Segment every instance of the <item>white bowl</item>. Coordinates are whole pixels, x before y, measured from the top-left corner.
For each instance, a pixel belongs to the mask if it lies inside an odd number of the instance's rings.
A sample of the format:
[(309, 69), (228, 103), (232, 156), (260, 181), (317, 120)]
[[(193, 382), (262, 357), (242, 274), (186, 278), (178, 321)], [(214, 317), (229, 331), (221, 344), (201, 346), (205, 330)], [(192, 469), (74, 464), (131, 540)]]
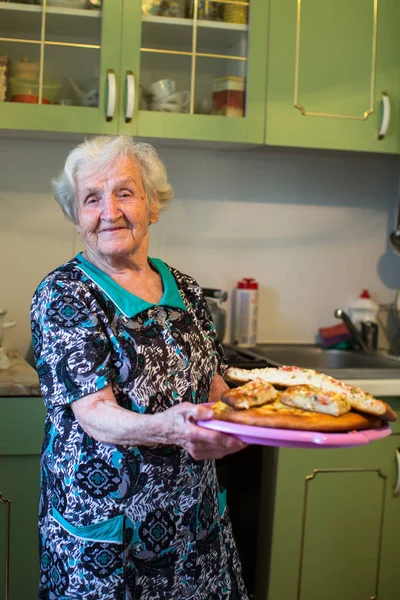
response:
[(146, 91), (150, 96), (153, 96), (156, 101), (159, 101), (165, 97), (173, 94), (176, 90), (176, 82), (171, 79), (163, 79), (154, 82), (148, 85)]
[(154, 102), (149, 105), (150, 109), (150, 110), (160, 112), (171, 112), (178, 113), (183, 112), (183, 108), (180, 104), (163, 102), (158, 103)]
[(182, 91), (177, 91), (170, 95), (162, 99), (163, 104), (164, 103), (168, 103), (178, 104), (182, 106), (186, 106), (189, 103), (190, 99), (190, 92), (185, 90)]

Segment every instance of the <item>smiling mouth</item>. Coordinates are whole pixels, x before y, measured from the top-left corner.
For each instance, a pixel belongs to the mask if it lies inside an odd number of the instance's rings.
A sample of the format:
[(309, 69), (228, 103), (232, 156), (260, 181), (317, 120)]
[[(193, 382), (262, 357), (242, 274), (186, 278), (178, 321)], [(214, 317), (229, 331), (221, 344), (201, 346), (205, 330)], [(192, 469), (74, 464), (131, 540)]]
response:
[(126, 229), (128, 228), (122, 226), (121, 227), (117, 227), (104, 229), (99, 231), (98, 233), (111, 233), (119, 231)]

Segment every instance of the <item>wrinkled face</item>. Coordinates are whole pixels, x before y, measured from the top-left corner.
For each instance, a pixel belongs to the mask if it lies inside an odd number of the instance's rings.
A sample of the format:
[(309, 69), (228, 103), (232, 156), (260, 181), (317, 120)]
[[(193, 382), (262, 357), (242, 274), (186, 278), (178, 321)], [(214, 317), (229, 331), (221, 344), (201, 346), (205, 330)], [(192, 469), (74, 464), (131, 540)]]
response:
[(142, 252), (147, 256), (148, 240), (148, 228), (150, 223), (155, 223), (158, 218), (158, 212), (149, 208), (147, 199), (143, 186), (139, 167), (136, 161), (130, 158), (125, 158), (117, 161), (104, 172), (88, 167), (78, 172), (77, 179), (78, 217), (77, 230), (83, 237), (89, 258), (103, 260), (126, 257)]

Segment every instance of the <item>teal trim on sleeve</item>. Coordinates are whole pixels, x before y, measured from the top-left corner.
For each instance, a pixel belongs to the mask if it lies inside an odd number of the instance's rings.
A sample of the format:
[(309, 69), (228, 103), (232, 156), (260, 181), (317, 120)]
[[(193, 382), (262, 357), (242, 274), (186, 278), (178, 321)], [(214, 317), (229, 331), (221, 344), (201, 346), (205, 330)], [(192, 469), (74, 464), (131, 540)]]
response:
[(220, 516), (222, 516), (227, 506), (227, 492), (225, 488), (221, 487), (220, 486), (220, 490), (218, 494), (218, 502), (219, 512)]
[(132, 318), (144, 311), (155, 306), (165, 306), (186, 311), (186, 307), (180, 295), (175, 279), (167, 266), (161, 259), (154, 258), (148, 258), (160, 275), (163, 285), (163, 295), (158, 305), (146, 301), (131, 293), (118, 284), (108, 275), (85, 258), (82, 253), (78, 253), (76, 257), (78, 263), (78, 267), (106, 294), (125, 316)]
[(52, 506), (52, 516), (62, 527), (72, 535), (76, 537), (91, 541), (104, 542), (122, 544), (123, 538), (123, 515), (120, 515), (111, 519), (98, 523), (87, 526), (77, 527), (72, 525)]

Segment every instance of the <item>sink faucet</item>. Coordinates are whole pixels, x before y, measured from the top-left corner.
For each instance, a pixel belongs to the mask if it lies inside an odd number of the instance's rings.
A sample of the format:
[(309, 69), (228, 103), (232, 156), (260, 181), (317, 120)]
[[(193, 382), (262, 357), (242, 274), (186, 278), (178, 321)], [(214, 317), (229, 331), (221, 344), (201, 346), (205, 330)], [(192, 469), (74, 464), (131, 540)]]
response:
[(355, 339), (359, 347), (367, 354), (372, 354), (375, 352), (369, 348), (365, 343), (359, 331), (354, 324), (348, 315), (341, 309), (336, 309), (334, 315), (336, 318), (340, 318), (345, 324)]

